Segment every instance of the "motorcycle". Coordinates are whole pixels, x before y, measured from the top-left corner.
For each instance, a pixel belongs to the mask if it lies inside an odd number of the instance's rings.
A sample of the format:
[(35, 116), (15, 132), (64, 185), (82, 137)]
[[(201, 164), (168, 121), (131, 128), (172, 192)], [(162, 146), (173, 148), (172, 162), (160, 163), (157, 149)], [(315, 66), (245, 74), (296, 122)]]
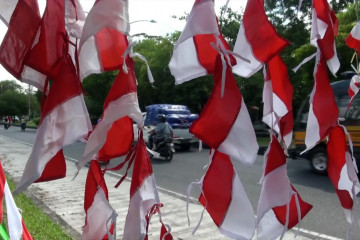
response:
[(10, 126), (11, 125), (7, 122), (4, 122), (4, 129), (7, 130)]
[(25, 131), (26, 125), (25, 123), (21, 123), (21, 130), (24, 131)]
[[(148, 149), (148, 150), (150, 154), (150, 158), (153, 159), (153, 158), (166, 160), (167, 161), (171, 161), (175, 152), (174, 143), (173, 145), (172, 139), (166, 139), (162, 141), (158, 143), (157, 142), (156, 148), (157, 149), (153, 150)], [(151, 146), (148, 147), (151, 148)]]

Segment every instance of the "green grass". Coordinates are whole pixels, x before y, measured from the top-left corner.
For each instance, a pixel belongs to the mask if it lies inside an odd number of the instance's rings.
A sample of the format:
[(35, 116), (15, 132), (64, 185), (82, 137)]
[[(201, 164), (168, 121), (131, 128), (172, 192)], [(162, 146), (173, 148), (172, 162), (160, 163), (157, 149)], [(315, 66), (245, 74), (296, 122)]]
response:
[[(55, 223), (44, 213), (43, 213), (41, 209), (34, 204), (32, 200), (28, 198), (25, 194), (21, 193), (14, 197), (17, 206), (22, 212), (22, 217), (28, 230), (32, 236), (34, 240), (49, 240), (47, 239), (56, 240), (64, 240), (69, 239), (67, 240), (74, 239), (67, 235), (61, 227), (61, 226)], [(11, 179), (7, 178), (7, 181), (11, 191), (15, 190), (15, 183)]]

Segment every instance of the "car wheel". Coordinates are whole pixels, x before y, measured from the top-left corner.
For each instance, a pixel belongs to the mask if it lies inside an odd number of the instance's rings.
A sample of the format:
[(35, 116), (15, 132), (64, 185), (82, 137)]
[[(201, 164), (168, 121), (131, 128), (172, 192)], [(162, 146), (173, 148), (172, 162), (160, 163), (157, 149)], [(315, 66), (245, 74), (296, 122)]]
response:
[(325, 149), (320, 148), (320, 149), (315, 150), (311, 155), (310, 161), (312, 169), (315, 173), (326, 175), (327, 173), (327, 169), (328, 163), (327, 165), (328, 160), (327, 153)]
[(165, 160), (169, 161), (169, 163), (172, 159), (173, 157), (173, 153), (169, 148), (167, 155), (166, 154)]

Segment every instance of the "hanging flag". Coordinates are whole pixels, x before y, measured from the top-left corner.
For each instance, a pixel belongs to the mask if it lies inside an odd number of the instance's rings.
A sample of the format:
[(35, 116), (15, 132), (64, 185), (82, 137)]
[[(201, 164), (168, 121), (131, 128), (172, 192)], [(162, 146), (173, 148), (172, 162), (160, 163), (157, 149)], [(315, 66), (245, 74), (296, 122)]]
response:
[(218, 52), (211, 45), (210, 43), (217, 44), (219, 40), (228, 51), (230, 48), (220, 33), (217, 19), (214, 8), (214, 0), (201, 0), (203, 1), (196, 0), (187, 19), (186, 25), (174, 47), (173, 53), (169, 65), (171, 73), (175, 78), (176, 83), (179, 84), (205, 75), (214, 73), (215, 62)]
[(329, 136), (329, 140), (327, 145), (328, 161), (328, 175), (335, 189), (341, 205), (344, 209), (347, 221), (351, 224), (349, 228), (350, 232), (353, 226), (359, 226), (360, 222), (359, 214), (357, 210), (359, 206), (356, 204), (357, 200), (354, 200), (359, 192), (360, 188), (359, 181), (357, 176), (352, 158), (347, 148), (347, 140), (345, 135), (344, 130), (341, 126), (336, 126), (330, 130)]
[[(258, 151), (258, 145), (254, 129), (246, 106), (231, 70), (230, 66), (226, 63), (226, 71), (225, 82), (222, 83), (222, 71), (223, 68), (220, 56), (218, 56), (214, 76), (214, 87), (209, 99), (201, 113), (198, 119), (194, 121), (189, 130), (192, 133), (196, 136), (208, 146), (228, 155), (232, 158), (237, 160), (245, 164), (250, 165), (255, 161)], [(222, 84), (224, 85), (224, 93), (221, 97), (221, 92)]]
[(243, 187), (235, 169), (234, 168), (228, 155), (216, 151), (213, 156), (208, 170), (203, 178), (202, 187), (202, 193), (199, 198), (199, 202), (204, 206), (216, 225), (223, 234), (231, 238), (238, 239), (252, 239), (255, 231), (255, 215), (251, 204)]
[(235, 44), (233, 52), (242, 56), (251, 61), (250, 63), (236, 57), (237, 64), (233, 68), (233, 72), (238, 75), (244, 77), (249, 77), (255, 73), (267, 62), (273, 57), (281, 52), (289, 43), (286, 39), (281, 38), (274, 27), (267, 18), (264, 8), (264, 1), (260, 0), (248, 0), (240, 27)]
[[(49, 52), (43, 51), (44, 55), (54, 53), (58, 58), (57, 60), (44, 56), (44, 59), (37, 59), (40, 61), (44, 60), (43, 70), (51, 82), (48, 94), (44, 103), (40, 122), (37, 131), (33, 148), (26, 165), (21, 179), (15, 192), (17, 193), (22, 191), (34, 182), (48, 181), (58, 179), (66, 176), (66, 166), (65, 159), (62, 152), (63, 147), (85, 137), (92, 128), (83, 97), (81, 84), (71, 57), (68, 52), (68, 46), (67, 37), (65, 29), (65, 22), (58, 19), (64, 19), (65, 3), (54, 0), (48, 0), (43, 21), (49, 24), (58, 21), (54, 26), (54, 30), (57, 34), (51, 32), (52, 25), (46, 25), (42, 32), (48, 37), (45, 41), (39, 41), (39, 44), (47, 44)], [(46, 49), (46, 47), (39, 46), (37, 49)], [(54, 44), (55, 43), (60, 43), (60, 45)]]
[[(11, 18), (9, 22), (8, 29), (0, 46), (0, 62), (6, 70), (16, 78), (21, 80), (21, 75), (24, 68), (24, 61), (28, 53), (32, 46), (40, 25), (41, 21), (37, 0), (19, 0), (16, 5), (16, 6), (11, 15)], [(8, 18), (10, 13), (11, 13), (12, 7), (8, 8), (4, 7), (8, 10), (0, 13), (5, 15), (0, 18), (4, 19)], [(1, 7), (8, 3), (1, 3)]]
[(357, 22), (355, 26), (352, 29), (350, 33), (345, 40), (345, 44), (346, 43), (348, 47), (353, 48), (359, 55), (360, 53), (360, 22)]
[(100, 73), (104, 71), (112, 71), (120, 68), (123, 63), (122, 57), (127, 47), (127, 39), (126, 35), (129, 34), (130, 29), (130, 25), (128, 13), (128, 0), (97, 0), (94, 4), (86, 18), (82, 33), (80, 40), (79, 50), (80, 72), (81, 79), (93, 73)]
[(329, 5), (327, 0), (313, 0), (312, 19), (312, 24), (310, 42), (312, 45), (320, 49), (320, 51), (326, 62), (331, 72), (335, 75), (341, 65), (337, 56), (335, 42), (335, 37), (338, 32), (338, 21), (334, 12)]
[(350, 100), (348, 104), (348, 107), (350, 107), (353, 100), (356, 95), (359, 91), (360, 77), (359, 75), (354, 75), (351, 80), (349, 86), (348, 90), (348, 94), (350, 98)]
[(259, 200), (257, 212), (257, 236), (259, 240), (274, 240), (284, 235), (285, 231), (292, 228), (297, 225), (306, 214), (311, 210), (312, 206), (302, 200), (299, 194), (290, 183), (287, 175), (286, 164), (286, 157), (280, 144), (274, 135), (272, 135), (270, 145), (264, 157), (264, 172), (262, 180), (262, 187)]
[(268, 67), (265, 76), (265, 80), (263, 92), (263, 100), (264, 104), (263, 115), (263, 122), (267, 124), (270, 128), (274, 130), (281, 135), (281, 139), (285, 142), (286, 146), (289, 147), (292, 141), (293, 130), (293, 114), (292, 109), (293, 87), (289, 79), (286, 65), (285, 64), (279, 55), (275, 55), (268, 63)]
[(0, 224), (2, 224), (4, 219), (3, 216), (3, 202), (7, 203), (6, 204), (7, 226), (8, 226), (9, 234), (10, 239), (18, 240), (22, 239), (23, 240), (31, 240), (33, 239), (30, 233), (29, 233), (14, 200), (7, 182), (2, 165), (0, 160)]
[(130, 149), (133, 142), (133, 128), (131, 118), (137, 123), (140, 128), (143, 126), (143, 117), (138, 104), (136, 79), (133, 61), (130, 57), (126, 57), (126, 64), (128, 68), (127, 73), (121, 68), (118, 75), (115, 80), (104, 105), (104, 109), (101, 121), (96, 126), (89, 138), (86, 145), (82, 159), (77, 164), (78, 170), (93, 158), (92, 157), (100, 151), (100, 160), (105, 161), (118, 156), (126, 154)]
[(333, 91), (331, 87), (324, 59), (320, 54), (317, 54), (316, 65), (314, 73), (314, 84), (313, 89), (310, 96), (310, 104), (308, 118), (307, 122), (305, 142), (306, 146), (306, 151), (311, 149), (319, 142), (327, 136), (329, 129), (337, 124), (339, 113), (338, 107), (337, 107)]
[(82, 234), (81, 239), (112, 239), (108, 235), (112, 236), (116, 235), (114, 229), (116, 224), (116, 220), (117, 214), (110, 204), (108, 198), (108, 191), (104, 177), (105, 172), (101, 170), (100, 164), (97, 160), (92, 160), (90, 164), (86, 181), (85, 189), (84, 204), (84, 209), (86, 214), (85, 223)]

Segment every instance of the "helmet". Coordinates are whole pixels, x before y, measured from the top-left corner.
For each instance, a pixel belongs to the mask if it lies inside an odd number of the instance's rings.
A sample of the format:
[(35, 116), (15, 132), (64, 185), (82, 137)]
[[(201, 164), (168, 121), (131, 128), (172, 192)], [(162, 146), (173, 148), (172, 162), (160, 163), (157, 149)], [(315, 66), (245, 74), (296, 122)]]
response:
[(165, 122), (166, 120), (166, 118), (164, 114), (159, 114), (158, 113), (157, 118), (160, 122)]

